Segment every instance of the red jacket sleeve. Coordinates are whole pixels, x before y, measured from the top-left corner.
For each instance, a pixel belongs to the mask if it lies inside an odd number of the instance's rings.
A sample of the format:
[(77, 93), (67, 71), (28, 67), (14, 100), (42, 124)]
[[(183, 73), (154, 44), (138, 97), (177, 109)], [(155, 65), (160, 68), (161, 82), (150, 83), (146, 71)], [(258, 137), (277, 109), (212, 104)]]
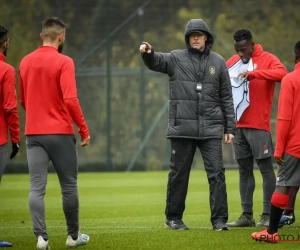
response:
[(270, 67), (267, 69), (260, 70), (258, 69), (253, 71), (249, 71), (248, 74), (248, 80), (256, 79), (273, 81), (278, 82), (280, 82), (282, 79), (288, 72), (287, 70), (277, 57), (271, 54), (268, 54), (269, 58), (265, 58), (265, 60), (270, 60)]
[(72, 119), (78, 127), (78, 131), (81, 136), (81, 139), (87, 139), (89, 136), (89, 130), (86, 124), (81, 108), (79, 102), (77, 98), (72, 98), (68, 99), (64, 99), (65, 104), (72, 118)]
[(7, 122), (10, 134), (11, 140), (14, 144), (20, 141), (20, 131), (19, 120), (17, 103), (16, 88), (16, 76), (15, 71), (12, 67), (5, 73), (4, 77), (3, 88), (3, 106), (5, 118), (6, 122)]
[(62, 67), (60, 78), (60, 84), (64, 101), (68, 111), (71, 117), (74, 122), (78, 127), (78, 131), (81, 136), (81, 139), (87, 139), (89, 136), (89, 130), (85, 121), (79, 102), (77, 96), (77, 92), (75, 76), (75, 67), (72, 59), (68, 57), (66, 57), (66, 59), (63, 64)]
[(284, 80), (287, 78), (284, 78), (281, 84), (281, 88), (279, 98), (278, 107), (278, 111), (276, 129), (276, 146), (274, 156), (278, 158), (282, 158), (284, 152), (288, 137), (292, 118), (293, 108), (293, 99), (294, 101), (293, 92), (293, 88), (291, 83), (292, 82)]

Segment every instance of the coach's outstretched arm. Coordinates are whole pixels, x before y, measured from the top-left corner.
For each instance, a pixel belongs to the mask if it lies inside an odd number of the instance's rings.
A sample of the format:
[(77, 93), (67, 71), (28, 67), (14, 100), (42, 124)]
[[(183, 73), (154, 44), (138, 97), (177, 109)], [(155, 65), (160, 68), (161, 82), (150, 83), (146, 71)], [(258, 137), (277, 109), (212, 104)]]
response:
[(139, 50), (142, 56), (142, 58), (145, 64), (150, 70), (154, 71), (169, 74), (167, 75), (172, 76), (174, 73), (172, 59), (172, 55), (171, 53), (167, 53), (155, 52), (153, 47), (147, 42), (143, 42), (140, 46)]

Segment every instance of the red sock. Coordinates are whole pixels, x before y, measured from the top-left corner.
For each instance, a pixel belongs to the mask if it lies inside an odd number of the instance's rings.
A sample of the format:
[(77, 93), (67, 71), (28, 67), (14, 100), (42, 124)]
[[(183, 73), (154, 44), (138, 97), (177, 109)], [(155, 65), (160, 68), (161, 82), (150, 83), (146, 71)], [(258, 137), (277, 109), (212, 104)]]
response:
[(278, 192), (274, 192), (271, 199), (271, 204), (275, 206), (276, 207), (283, 209), (285, 209), (288, 203), (289, 197), (287, 194), (283, 194)]

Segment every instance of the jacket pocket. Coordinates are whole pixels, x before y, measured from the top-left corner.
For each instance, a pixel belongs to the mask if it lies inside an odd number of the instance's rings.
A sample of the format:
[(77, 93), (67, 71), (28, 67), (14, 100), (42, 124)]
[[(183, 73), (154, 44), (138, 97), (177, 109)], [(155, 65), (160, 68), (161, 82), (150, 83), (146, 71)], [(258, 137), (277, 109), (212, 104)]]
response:
[(177, 109), (177, 101), (170, 100), (169, 103), (169, 124), (175, 126), (176, 126)]
[(77, 141), (76, 142), (76, 138), (75, 135), (72, 135), (72, 139), (74, 143), (75, 145)]

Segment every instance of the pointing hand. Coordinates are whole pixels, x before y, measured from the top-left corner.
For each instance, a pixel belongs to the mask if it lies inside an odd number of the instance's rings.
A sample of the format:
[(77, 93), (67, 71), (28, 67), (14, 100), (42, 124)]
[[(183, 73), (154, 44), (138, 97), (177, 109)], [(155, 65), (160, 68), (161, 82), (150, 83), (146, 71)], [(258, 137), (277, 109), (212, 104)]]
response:
[(149, 43), (145, 42), (143, 42), (140, 46), (139, 51), (140, 49), (140, 53), (146, 53), (150, 54), (151, 52), (151, 45)]

